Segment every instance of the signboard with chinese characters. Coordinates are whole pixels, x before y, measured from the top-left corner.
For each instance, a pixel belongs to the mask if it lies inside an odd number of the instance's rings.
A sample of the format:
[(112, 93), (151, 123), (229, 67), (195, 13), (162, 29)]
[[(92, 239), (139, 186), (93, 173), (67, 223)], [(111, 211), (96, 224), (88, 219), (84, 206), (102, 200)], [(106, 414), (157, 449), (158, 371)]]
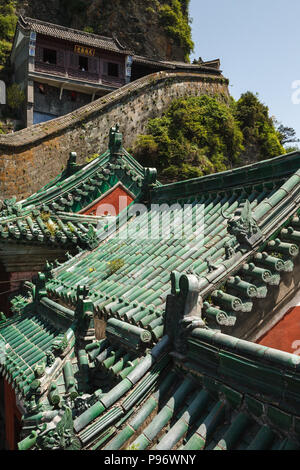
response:
[(91, 57), (95, 56), (95, 50), (96, 49), (83, 46), (75, 45), (74, 48), (74, 52), (81, 55), (91, 56)]

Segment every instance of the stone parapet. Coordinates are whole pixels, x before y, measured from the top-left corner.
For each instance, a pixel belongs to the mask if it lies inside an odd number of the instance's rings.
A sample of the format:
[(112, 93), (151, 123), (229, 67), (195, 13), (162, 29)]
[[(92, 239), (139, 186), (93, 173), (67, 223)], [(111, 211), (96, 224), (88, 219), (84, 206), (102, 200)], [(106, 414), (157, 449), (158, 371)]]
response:
[(71, 113), (56, 119), (24, 129), (13, 134), (0, 136), (0, 198), (7, 198), (16, 196), (18, 201), (37, 191), (60, 173), (65, 168), (70, 151), (77, 151), (78, 163), (84, 163), (86, 159), (94, 154), (103, 152), (107, 147), (107, 128), (118, 121), (125, 137), (124, 146), (128, 148), (133, 145), (137, 135), (145, 133), (149, 119), (160, 116), (168, 107), (174, 99), (186, 96), (196, 96), (204, 94), (217, 94), (223, 96), (225, 100), (229, 97), (228, 86), (228, 80), (223, 77), (206, 74), (170, 72), (159, 72), (135, 81)]

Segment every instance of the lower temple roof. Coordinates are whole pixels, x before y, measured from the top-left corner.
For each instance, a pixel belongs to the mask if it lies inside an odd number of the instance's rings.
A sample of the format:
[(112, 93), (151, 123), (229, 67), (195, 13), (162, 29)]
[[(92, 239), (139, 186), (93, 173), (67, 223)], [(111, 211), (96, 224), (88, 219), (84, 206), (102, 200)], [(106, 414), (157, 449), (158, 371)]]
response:
[[(51, 432), (51, 423), (54, 419), (63, 421), (66, 431), (65, 414), (70, 413), (68, 427), (71, 436), (69, 443), (65, 448), (73, 449), (106, 450), (226, 450), (299, 449), (299, 417), (295, 411), (282, 410), (276, 394), (284, 389), (271, 379), (272, 361), (281, 359), (279, 353), (267, 347), (265, 352), (270, 354), (270, 371), (268, 376), (260, 358), (255, 361), (257, 372), (248, 376), (245, 370), (243, 383), (247, 386), (254, 381), (266, 390), (260, 396), (250, 388), (246, 391), (232, 381), (224, 378), (223, 366), (219, 366), (219, 378), (214, 378), (201, 352), (204, 345), (202, 341), (189, 339), (190, 348), (187, 357), (189, 362), (171, 359), (169, 339), (165, 336), (158, 347), (153, 348), (117, 385), (112, 385), (105, 390), (98, 389), (91, 400), (89, 395), (77, 395), (84, 387), (83, 364), (87, 364), (92, 358), (88, 351), (79, 353), (79, 361), (66, 360), (61, 378), (51, 385), (48, 399), (55, 407), (44, 406), (39, 412), (25, 414), (23, 420), (27, 436), (19, 444), (19, 449), (38, 448), (47, 449), (60, 448), (60, 432)], [(284, 393), (288, 393), (290, 407), (299, 400), (295, 395), (295, 380), (299, 382), (299, 357), (291, 378), (291, 365), (284, 371), (289, 385)], [(218, 357), (226, 356), (235, 360), (231, 347), (219, 348)], [(67, 391), (71, 398), (61, 405), (60, 393)], [(103, 370), (103, 383), (109, 384), (110, 376)], [(246, 352), (238, 360), (254, 361)], [(286, 365), (293, 355), (286, 354), (282, 361)], [(36, 432), (36, 423), (41, 423), (42, 432)], [(242, 377), (240, 370), (231, 370), (238, 377)], [(250, 343), (240, 340), (241, 346), (245, 348)], [(194, 335), (199, 331), (199, 337), (208, 330), (196, 330)], [(276, 393), (267, 390), (268, 385), (273, 386)], [(106, 369), (103, 358), (99, 369)], [(207, 348), (211, 342), (206, 336), (205, 343)], [(259, 354), (260, 348), (254, 345), (253, 349)], [(115, 366), (119, 363), (122, 356), (118, 355)], [(197, 356), (192, 357), (199, 344)], [(79, 380), (78, 369), (82, 373)], [(99, 344), (101, 350), (106, 346)]]
[[(15, 197), (0, 202), (0, 244), (45, 245), (52, 248), (58, 247), (66, 249), (80, 247), (80, 248), (93, 247), (94, 229), (99, 229), (107, 224), (109, 217), (100, 217), (84, 215), (86, 211), (96, 204), (117, 188), (122, 188), (133, 200), (141, 194), (148, 186), (147, 170), (134, 160), (122, 146), (122, 136), (117, 125), (110, 130), (109, 148), (102, 156), (97, 156), (88, 164), (80, 165), (76, 163), (77, 154), (71, 151), (66, 169), (52, 181), (36, 193), (24, 200), (17, 202)], [(156, 180), (154, 184), (161, 185)]]
[[(171, 185), (150, 186), (135, 202), (144, 203), (144, 211), (134, 213), (134, 205), (98, 231), (95, 245), (85, 249), (56, 268), (49, 265), (28, 288), (28, 298), (19, 299), (19, 313), (9, 319), (1, 317), (0, 338), (2, 345), (1, 371), (15, 390), (23, 409), (23, 427), (19, 449), (133, 449), (137, 450), (262, 449), (294, 449), (300, 446), (300, 412), (299, 403), (300, 357), (246, 341), (271, 319), (282, 286), (290, 286), (290, 293), (297, 288), (300, 235), (299, 227), (300, 157), (297, 153), (229, 172)], [(168, 210), (162, 210), (162, 219), (167, 221), (168, 236), (164, 237), (154, 222), (159, 214), (156, 203), (176, 204), (168, 221)], [(191, 231), (184, 230), (184, 222), (190, 222)], [(189, 211), (184, 215), (185, 204), (189, 204)], [(247, 184), (241, 183), (247, 173)], [(149, 238), (149, 227), (155, 230)]]

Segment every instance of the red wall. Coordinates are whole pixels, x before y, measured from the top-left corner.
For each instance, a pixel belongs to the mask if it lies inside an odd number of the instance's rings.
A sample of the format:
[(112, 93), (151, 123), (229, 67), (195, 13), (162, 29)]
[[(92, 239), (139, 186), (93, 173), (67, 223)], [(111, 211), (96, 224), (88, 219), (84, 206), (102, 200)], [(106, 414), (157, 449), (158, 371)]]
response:
[[(110, 213), (110, 215), (117, 215), (126, 207), (133, 202), (133, 198), (120, 186), (119, 186), (110, 193), (94, 205), (84, 212), (85, 215), (97, 215), (99, 216), (106, 215), (110, 208), (103, 207), (101, 211), (100, 207), (102, 205), (110, 205), (114, 207), (115, 213)], [(119, 199), (121, 196), (126, 197), (125, 204), (123, 200), (120, 208), (120, 201)], [(98, 206), (100, 211), (97, 213)]]
[(21, 414), (16, 405), (16, 398), (15, 393), (13, 389), (9, 383), (4, 379), (4, 391), (5, 413), (5, 423), (6, 441), (6, 445), (8, 450), (16, 450), (19, 439), (19, 435), (21, 428)]
[(265, 346), (300, 355), (300, 306), (295, 307), (291, 307), (280, 321), (269, 331), (261, 338), (257, 342), (257, 343)]

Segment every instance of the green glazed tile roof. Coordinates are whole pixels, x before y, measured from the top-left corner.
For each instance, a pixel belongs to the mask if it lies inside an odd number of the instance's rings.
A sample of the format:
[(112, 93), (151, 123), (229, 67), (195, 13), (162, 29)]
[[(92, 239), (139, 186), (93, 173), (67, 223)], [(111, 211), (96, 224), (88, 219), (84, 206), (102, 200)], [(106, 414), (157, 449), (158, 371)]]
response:
[(99, 201), (110, 191), (120, 185), (135, 199), (141, 194), (145, 176), (145, 169), (137, 162), (122, 148), (117, 157), (110, 149), (102, 155), (94, 159), (91, 163), (83, 165), (76, 165), (76, 154), (71, 153), (67, 168), (56, 178), (36, 193), (24, 200), (17, 202), (15, 198), (4, 200), (0, 214), (0, 241), (33, 244), (45, 244), (55, 246), (90, 246), (86, 235), (89, 230), (89, 224), (95, 227), (99, 225), (105, 225), (107, 220), (103, 217), (85, 216), (80, 213)]
[[(101, 316), (116, 319), (112, 328), (122, 328), (122, 322), (130, 325), (129, 329), (140, 328), (149, 332), (154, 343), (162, 336), (166, 298), (170, 291), (170, 276), (172, 272), (191, 272), (200, 277), (201, 290), (207, 295), (211, 294), (210, 303), (205, 304), (207, 321), (213, 320), (213, 326), (223, 325), (231, 326), (235, 324), (237, 312), (251, 312), (254, 298), (266, 298), (268, 284), (278, 284), (280, 273), (291, 271), (293, 267), (292, 259), (299, 253), (296, 244), (284, 241), (285, 236), (281, 232), (273, 243), (271, 240), (275, 233), (272, 213), (276, 209), (286, 214), (289, 204), (294, 209), (294, 195), (299, 193), (300, 172), (296, 172), (288, 179), (277, 178), (277, 181), (243, 187), (235, 187), (231, 189), (194, 194), (176, 200), (178, 207), (175, 214), (169, 238), (160, 237), (156, 233), (152, 239), (147, 238), (148, 229), (156, 219), (158, 213), (149, 206), (148, 211), (136, 218), (130, 219), (120, 227), (115, 236), (107, 237), (93, 252), (85, 252), (56, 270), (53, 278), (47, 284), (47, 291), (71, 305), (76, 298), (76, 287), (81, 284), (88, 287), (97, 312)], [(238, 248), (229, 256), (227, 248), (234, 240), (234, 235), (229, 231), (227, 217), (240, 215), (247, 203), (255, 221), (256, 216), (262, 233), (260, 243), (262, 253), (253, 254), (254, 250), (234, 243)], [(193, 226), (193, 233), (187, 236), (184, 234), (177, 236), (182, 227), (184, 205), (189, 203), (193, 207), (190, 216)], [(294, 222), (289, 218), (281, 218), (281, 222), (289, 227)], [(200, 222), (195, 216), (200, 207), (203, 217)], [(156, 191), (153, 191), (152, 202), (156, 202)], [(164, 187), (156, 189), (160, 195)], [(224, 290), (224, 282), (227, 282), (225, 294)], [(166, 198), (162, 202), (168, 202)]]
[[(175, 364), (170, 358), (160, 374), (160, 379), (153, 388), (144, 389), (143, 399), (131, 410), (127, 407), (134, 405), (130, 397), (134, 392), (123, 390), (123, 396), (116, 407), (98, 410), (95, 415), (90, 414), (89, 419), (83, 427), (76, 423), (81, 423), (81, 416), (75, 420), (75, 427), (84, 449), (99, 449), (112, 451), (121, 449), (146, 450), (268, 450), (299, 449), (300, 437), (298, 425), (300, 410), (298, 397), (295, 393), (298, 388), (300, 359), (294, 355), (267, 348), (212, 331), (196, 329), (189, 338), (189, 351), (183, 362), (175, 357)], [(222, 369), (225, 353), (229, 361), (236, 361), (226, 371)], [(212, 362), (219, 366), (218, 374), (213, 375)], [(145, 387), (147, 374), (140, 381), (140, 386)], [(285, 395), (285, 406), (279, 397)], [(281, 383), (275, 377), (281, 377)], [(259, 387), (259, 382), (262, 388), (261, 394)], [(100, 402), (106, 403), (103, 397)]]
[(109, 150), (88, 164), (75, 168), (70, 176), (65, 171), (53, 182), (25, 200), (20, 202), (23, 208), (28, 209), (45, 204), (53, 210), (66, 210), (69, 212), (79, 212), (120, 182), (132, 193), (136, 195), (140, 192), (144, 177), (144, 168), (132, 159), (133, 158), (122, 148), (122, 155), (112, 161)]
[(3, 324), (0, 323), (0, 341), (5, 344), (4, 352), (5, 356), (0, 365), (1, 372), (4, 376), (13, 386), (18, 394), (24, 395), (29, 391), (30, 385), (35, 380), (35, 374), (34, 370), (35, 366), (46, 358), (46, 354), (51, 348), (55, 342), (61, 338), (61, 332), (42, 316), (37, 313), (32, 312), (29, 308), (27, 313), (13, 317)]
[(121, 45), (116, 38), (111, 38), (70, 28), (64, 26), (51, 23), (32, 18), (20, 16), (18, 23), (22, 28), (31, 30), (46, 36), (60, 39), (74, 43), (84, 44), (88, 46), (95, 47), (120, 54), (132, 54), (132, 51)]
[[(122, 449), (147, 450), (155, 451), (162, 450), (259, 450), (277, 450), (287, 448), (299, 449), (299, 443), (282, 434), (271, 425), (264, 424), (251, 414), (250, 406), (242, 408), (241, 404), (246, 398), (231, 388), (226, 390), (228, 398), (222, 393), (222, 384), (215, 384), (215, 389), (211, 390), (209, 382), (202, 387), (191, 379), (182, 377), (171, 372), (161, 383), (154, 393), (139, 408), (135, 416), (128, 419), (125, 427), (118, 429), (115, 425), (113, 438), (102, 448), (110, 451)], [(232, 398), (238, 399), (240, 403), (234, 404)], [(145, 426), (145, 422), (150, 424)]]
[(59, 212), (54, 213), (36, 209), (24, 216), (18, 216), (8, 221), (0, 220), (0, 242), (24, 244), (29, 243), (32, 245), (41, 245), (46, 244), (53, 247), (58, 246), (62, 246), (66, 248), (75, 246), (88, 247), (92, 236), (97, 227), (105, 226), (110, 218), (104, 217), (89, 216)]
[[(268, 295), (270, 286), (279, 286), (283, 273), (292, 273), (299, 250), (300, 153), (292, 154), (232, 171), (180, 183), (148, 188), (146, 210), (139, 215), (123, 214), (96, 233), (103, 237), (93, 248), (87, 249), (54, 270), (46, 272), (44, 285), (41, 280), (33, 288), (36, 316), (41, 315), (60, 325), (56, 335), (67, 335), (70, 349), (60, 355), (61, 363), (43, 397), (45, 408), (42, 413), (57, 412), (58, 399), (73, 410), (72, 432), (77, 446), (94, 449), (110, 448), (161, 449), (281, 449), (299, 447), (299, 362), (296, 356), (256, 345), (219, 332), (228, 331), (237, 322), (247, 325), (254, 307)], [(202, 314), (206, 324), (181, 338), (185, 347), (181, 355), (177, 336), (183, 327), (177, 310), (182, 302), (183, 276), (192, 276), (198, 281), (198, 290), (204, 301)], [(74, 349), (75, 336), (79, 333), (72, 325), (79, 305), (80, 292), (84, 292), (95, 311), (97, 319), (105, 323), (106, 339), (88, 346), (83, 350)], [(171, 230), (167, 237), (154, 231), (151, 239), (147, 236), (149, 227), (154, 227), (158, 211), (151, 204), (177, 204), (167, 228)], [(188, 214), (193, 229), (192, 233), (182, 232), (184, 204), (189, 204), (192, 209)], [(44, 447), (43, 436), (27, 437), (20, 448)], [(58, 191), (55, 185), (30, 200), (35, 207), (40, 196), (45, 203)], [(5, 343), (11, 346), (11, 340), (7, 336)], [(32, 426), (29, 415), (27, 430)], [(111, 230), (116, 221), (117, 230)], [(198, 218), (200, 208), (202, 217)]]

